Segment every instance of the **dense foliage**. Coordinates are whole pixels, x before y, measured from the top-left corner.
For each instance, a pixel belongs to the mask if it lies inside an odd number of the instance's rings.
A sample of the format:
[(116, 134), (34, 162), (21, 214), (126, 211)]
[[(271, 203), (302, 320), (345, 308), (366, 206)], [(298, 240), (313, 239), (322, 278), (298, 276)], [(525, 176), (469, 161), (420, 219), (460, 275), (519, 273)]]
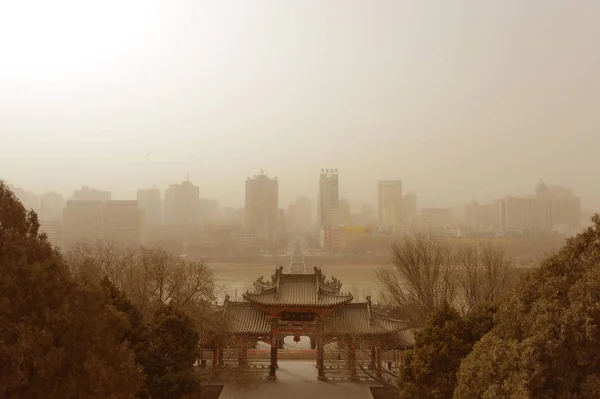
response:
[(172, 306), (166, 306), (158, 310), (147, 330), (144, 341), (144, 349), (141, 353), (140, 360), (147, 378), (147, 392), (150, 398), (157, 399), (165, 399), (180, 398), (196, 391), (199, 386), (193, 370), (193, 365), (197, 358), (198, 350), (199, 335), (195, 328), (192, 319), (180, 310)]
[(134, 398), (141, 381), (141, 373), (133, 358), (133, 353), (124, 338), (129, 324), (109, 303), (102, 289), (96, 285), (80, 283), (73, 280), (60, 254), (50, 246), (44, 235), (39, 233), (39, 224), (35, 212), (27, 212), (4, 183), (0, 182), (0, 396), (4, 398), (79, 398)]
[[(213, 283), (210, 271), (203, 262), (185, 262), (162, 250), (144, 249), (140, 252), (116, 252), (107, 245), (83, 248), (74, 256), (71, 252), (66, 260), (39, 232), (39, 223), (34, 212), (27, 212), (11, 191), (0, 181), (0, 398), (88, 399), (165, 398), (174, 399), (192, 396), (197, 392), (198, 382), (193, 370), (198, 348), (199, 334), (191, 315), (201, 320), (209, 318), (210, 312), (203, 310), (213, 294)], [(139, 294), (132, 300), (115, 282)], [(117, 278), (120, 271), (134, 275), (134, 279)], [(153, 309), (155, 314), (144, 315)]]
[(471, 350), (474, 343), (490, 330), (493, 324), (493, 314), (497, 311), (495, 307), (483, 304), (476, 307), (465, 317), (461, 317), (460, 313), (445, 302), (430, 314), (425, 325), (416, 335), (414, 349), (407, 354), (404, 366), (400, 373), (399, 380), (400, 398), (451, 398), (456, 385), (456, 373), (462, 360)]
[(497, 325), (474, 348), (472, 352), (461, 365), (458, 375), (458, 384), (455, 394), (455, 398), (488, 398), (505, 397), (528, 398), (585, 398), (600, 397), (600, 218), (597, 214), (593, 219), (594, 225), (568, 242), (561, 251), (545, 260), (537, 270), (523, 278), (516, 291), (498, 314)]

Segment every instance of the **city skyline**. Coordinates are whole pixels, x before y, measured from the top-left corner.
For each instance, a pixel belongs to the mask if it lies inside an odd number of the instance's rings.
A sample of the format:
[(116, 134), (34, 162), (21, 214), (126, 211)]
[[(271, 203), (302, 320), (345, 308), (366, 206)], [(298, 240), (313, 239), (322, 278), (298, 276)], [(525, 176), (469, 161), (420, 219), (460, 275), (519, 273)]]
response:
[[(66, 200), (71, 199), (74, 194), (86, 189), (109, 193), (112, 199), (119, 200), (137, 200), (139, 191), (158, 189), (164, 202), (165, 193), (172, 185), (184, 182), (189, 182), (199, 188), (199, 198), (205, 200), (216, 201), (221, 208), (230, 208), (243, 209), (245, 204), (245, 185), (240, 183), (242, 190), (241, 199), (225, 201), (204, 190), (202, 184), (190, 179), (188, 173), (185, 179), (171, 182), (164, 187), (150, 186), (127, 189), (127, 194), (115, 195), (115, 191), (105, 187), (95, 187), (89, 184), (76, 187), (67, 193), (52, 189), (45, 191), (36, 191), (10, 181), (4, 181), (8, 184), (25, 192), (36, 194), (39, 198), (46, 194), (58, 193)], [(417, 192), (410, 187), (404, 193), (408, 195), (415, 195), (419, 197), (418, 208), (461, 208), (473, 202), (486, 203), (497, 201), (507, 196), (522, 197), (528, 197), (533, 195), (536, 183), (548, 181), (544, 179), (539, 179), (531, 183), (527, 191), (518, 193), (512, 192), (505, 192), (496, 197), (488, 198), (481, 197), (468, 199), (461, 203), (451, 203), (437, 202), (432, 204), (423, 200), (421, 193)], [(372, 201), (362, 201), (341, 194), (348, 191), (343, 189), (343, 184), (339, 183), (339, 198), (349, 201), (351, 212), (360, 212), (362, 207), (366, 205), (378, 208), (379, 183), (387, 181), (399, 181), (405, 189), (404, 179), (386, 180), (379, 180), (374, 181), (372, 189)], [(279, 208), (286, 209), (299, 198), (306, 197), (316, 206), (318, 202), (319, 181), (317, 177), (315, 181), (315, 194), (311, 196), (301, 193), (292, 196), (289, 200), (285, 197), (282, 201), (281, 190), (278, 188)], [(581, 201), (582, 209), (589, 210), (600, 209), (587, 205), (591, 202), (585, 200), (574, 187), (567, 184), (563, 185), (575, 192)], [(339, 173), (338, 179), (344, 181), (343, 174)], [(278, 178), (278, 187), (282, 186), (282, 180)], [(247, 174), (246, 179), (251, 176)]]

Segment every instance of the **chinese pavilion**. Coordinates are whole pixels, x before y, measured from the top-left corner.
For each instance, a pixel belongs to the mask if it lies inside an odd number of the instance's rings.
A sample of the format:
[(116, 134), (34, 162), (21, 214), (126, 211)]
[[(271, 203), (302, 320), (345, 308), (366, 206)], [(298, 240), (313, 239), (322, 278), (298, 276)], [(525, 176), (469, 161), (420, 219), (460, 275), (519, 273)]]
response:
[[(254, 291), (245, 293), (242, 301), (232, 301), (226, 296), (222, 311), (231, 334), (244, 343), (239, 349), (239, 365), (247, 364), (247, 348), (261, 341), (271, 345), (271, 352), (269, 372), (270, 378), (276, 378), (278, 349), (286, 336), (293, 336), (297, 343), (302, 335), (310, 337), (311, 346), (316, 349), (318, 379), (325, 379), (324, 345), (335, 342), (348, 350), (347, 363), (348, 371), (351, 377), (356, 376), (356, 350), (368, 348), (371, 358), (371, 366), (380, 378), (382, 373), (381, 358), (382, 350), (404, 348), (412, 345), (413, 337), (406, 322), (389, 318), (373, 306), (369, 297), (363, 302), (354, 302), (352, 294), (341, 292), (342, 283), (335, 278), (326, 279), (320, 268), (315, 267), (312, 273), (306, 273), (301, 253), (294, 253), (289, 269), (290, 273), (285, 273), (282, 266), (276, 269), (270, 280), (266, 281), (261, 276), (254, 284)], [(213, 354), (213, 366), (215, 370), (222, 361), (222, 348), (231, 344), (215, 339), (212, 344)]]

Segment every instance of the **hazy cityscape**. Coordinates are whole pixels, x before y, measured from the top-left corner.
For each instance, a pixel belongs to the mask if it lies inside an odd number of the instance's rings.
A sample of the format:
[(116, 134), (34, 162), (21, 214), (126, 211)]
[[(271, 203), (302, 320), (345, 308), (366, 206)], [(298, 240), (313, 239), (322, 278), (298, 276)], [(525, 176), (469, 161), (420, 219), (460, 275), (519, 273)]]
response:
[(279, 202), (279, 180), (266, 174), (263, 170), (245, 181), (245, 208), (220, 207), (218, 200), (200, 196), (200, 187), (187, 179), (163, 189), (155, 187), (137, 189), (137, 198), (113, 200), (110, 191), (83, 186), (67, 197), (53, 191), (38, 195), (21, 187), (9, 185), (26, 208), (34, 210), (39, 216), (42, 230), (53, 244), (65, 248), (80, 240), (107, 240), (121, 246), (159, 245), (189, 256), (218, 260), (239, 258), (245, 260), (257, 256), (287, 255), (288, 241), (298, 235), (311, 237), (311, 254), (353, 257), (375, 256), (386, 249), (388, 243), (406, 235), (426, 234), (449, 239), (522, 239), (533, 237), (552, 239), (572, 237), (591, 223), (592, 210), (582, 210), (581, 199), (566, 185), (552, 185), (540, 180), (529, 193), (510, 194), (489, 203), (470, 202), (462, 206), (418, 208), (418, 194), (406, 190), (401, 180), (381, 180), (372, 184), (377, 192), (377, 204), (355, 203), (339, 197), (338, 168), (323, 168), (315, 181), (318, 186), (318, 198), (299, 197), (287, 206)]
[(273, 398), (390, 399), (600, 398), (600, 133), (600, 1), (570, 2), (565, 0), (493, 1), (336, 0), (295, 2), (282, 0), (128, 0), (120, 1), (32, 0), (0, 4), (0, 399), (269, 399)]

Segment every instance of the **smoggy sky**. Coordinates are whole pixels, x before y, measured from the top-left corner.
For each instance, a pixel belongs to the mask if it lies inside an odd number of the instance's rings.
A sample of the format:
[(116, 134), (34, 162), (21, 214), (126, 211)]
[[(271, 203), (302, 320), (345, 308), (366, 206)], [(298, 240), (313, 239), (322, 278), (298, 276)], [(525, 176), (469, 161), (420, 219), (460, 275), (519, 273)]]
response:
[(219, 199), (223, 205), (243, 205), (245, 178), (262, 170), (280, 179), (280, 204), (283, 208), (299, 194), (316, 198), (320, 168), (340, 168), (340, 196), (358, 202), (375, 200), (377, 179), (402, 179), (405, 189), (418, 193), (420, 205), (457, 205), (473, 199), (484, 201), (510, 194), (530, 194), (541, 177), (549, 183), (571, 185), (587, 207), (600, 208), (600, 0), (437, 0), (336, 0), (102, 1), (4, 1), (0, 7), (0, 178), (33, 191), (57, 190), (69, 195), (80, 184), (111, 190), (116, 198), (134, 197), (137, 187), (161, 187), (183, 180), (188, 170), (192, 181), (200, 186), (201, 196)]

